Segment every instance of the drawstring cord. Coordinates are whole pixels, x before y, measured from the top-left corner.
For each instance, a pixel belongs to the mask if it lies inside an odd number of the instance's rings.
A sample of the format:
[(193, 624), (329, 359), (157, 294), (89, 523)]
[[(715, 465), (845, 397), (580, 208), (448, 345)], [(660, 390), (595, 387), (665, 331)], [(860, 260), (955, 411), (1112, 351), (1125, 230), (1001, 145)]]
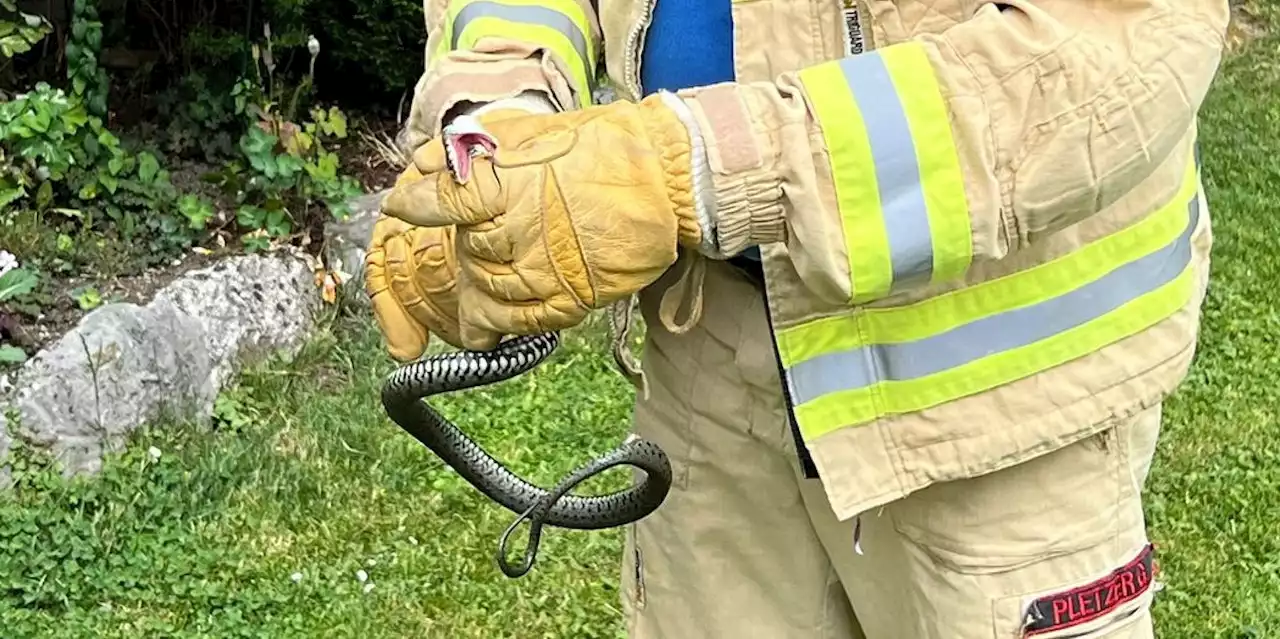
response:
[[(686, 333), (700, 322), (703, 309), (703, 292), (708, 258), (698, 253), (691, 253), (678, 280), (663, 293), (659, 307), (659, 317), (666, 330), (677, 335)], [(611, 352), (618, 370), (637, 390), (645, 400), (649, 398), (649, 389), (646, 376), (641, 365), (636, 359), (629, 345), (629, 337), (635, 321), (635, 308), (638, 303), (638, 295), (634, 294), (607, 307), (612, 337)], [(678, 321), (676, 316), (687, 303), (689, 307), (688, 316), (683, 322)]]
[[(703, 290), (707, 265), (707, 258), (699, 253), (693, 253), (685, 266), (684, 271), (674, 285), (665, 291), (660, 302), (659, 315), (664, 327), (673, 334), (685, 334), (700, 321), (703, 308)], [(687, 301), (690, 307), (688, 317), (683, 323), (677, 322), (676, 315)]]

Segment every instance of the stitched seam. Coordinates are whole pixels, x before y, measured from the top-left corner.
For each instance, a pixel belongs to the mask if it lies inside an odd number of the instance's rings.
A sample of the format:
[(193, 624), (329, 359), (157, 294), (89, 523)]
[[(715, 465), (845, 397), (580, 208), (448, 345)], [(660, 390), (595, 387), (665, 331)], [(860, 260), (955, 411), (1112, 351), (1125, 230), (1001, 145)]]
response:
[[(539, 202), (540, 216), (542, 220), (542, 242), (548, 262), (552, 267), (561, 287), (578, 307), (585, 310), (590, 308), (581, 298), (568, 281), (553, 253), (549, 244), (546, 203), (542, 196), (546, 189), (546, 181), (549, 174), (555, 171), (554, 166), (548, 165), (545, 169), (539, 172)], [(593, 297), (598, 300), (594, 282), (595, 278), (590, 264), (587, 259), (575, 225), (572, 211), (565, 205), (565, 213), (577, 251), (587, 277), (587, 283)], [(556, 178), (556, 194), (563, 200), (559, 179)]]

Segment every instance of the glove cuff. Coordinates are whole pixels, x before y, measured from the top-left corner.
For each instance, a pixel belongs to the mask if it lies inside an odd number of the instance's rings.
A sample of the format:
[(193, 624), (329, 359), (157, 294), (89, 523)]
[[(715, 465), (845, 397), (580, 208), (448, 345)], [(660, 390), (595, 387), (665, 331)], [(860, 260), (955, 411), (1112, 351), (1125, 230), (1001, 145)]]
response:
[(682, 98), (673, 93), (662, 91), (657, 94), (663, 99), (664, 104), (674, 112), (685, 128), (690, 140), (690, 154), (689, 163), (691, 169), (696, 220), (699, 226), (700, 236), (696, 249), (704, 255), (716, 259), (725, 259), (718, 242), (718, 232), (716, 227), (717, 213), (715, 187), (707, 157), (706, 141), (692, 111)]
[(661, 166), (666, 183), (668, 199), (678, 220), (679, 243), (684, 246), (700, 247), (704, 238), (699, 224), (695, 201), (695, 185), (691, 159), (693, 148), (692, 134), (675, 111), (667, 105), (667, 99), (660, 93), (644, 99), (638, 105), (641, 117), (651, 142), (660, 155)]

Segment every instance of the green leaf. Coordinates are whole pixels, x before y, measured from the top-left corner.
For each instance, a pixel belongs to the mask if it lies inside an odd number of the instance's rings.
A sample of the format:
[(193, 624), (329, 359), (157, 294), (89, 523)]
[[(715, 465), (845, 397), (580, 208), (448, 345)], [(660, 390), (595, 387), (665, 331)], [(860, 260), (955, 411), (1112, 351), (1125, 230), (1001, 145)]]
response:
[(249, 252), (254, 252), (266, 250), (270, 245), (269, 241), (265, 238), (260, 236), (254, 236), (252, 237), (244, 237), (243, 239), (244, 245)]
[(26, 352), (17, 347), (9, 345), (0, 345), (0, 362), (6, 363), (17, 364), (23, 363), (27, 358)]
[(63, 113), (62, 119), (67, 128), (74, 131), (85, 125), (88, 121), (88, 114), (83, 104), (79, 104)]
[(193, 194), (187, 194), (182, 196), (178, 203), (178, 209), (188, 221), (189, 228), (196, 230), (201, 230), (205, 228), (209, 219), (213, 217), (214, 212), (212, 204), (207, 199)]
[(32, 46), (27, 40), (20, 35), (16, 34), (0, 38), (0, 52), (6, 57), (12, 57), (30, 50)]
[(38, 277), (33, 273), (21, 268), (15, 268), (0, 276), (0, 301), (6, 300), (27, 294), (33, 291), (38, 283)]
[(275, 161), (277, 172), (280, 176), (287, 179), (291, 178), (302, 170), (305, 166), (302, 160), (292, 155), (285, 154), (277, 157)]
[(26, 195), (25, 189), (22, 185), (12, 181), (7, 178), (0, 178), (0, 211), (9, 204), (17, 200)]
[(160, 168), (158, 161), (152, 153), (143, 152), (138, 155), (138, 175), (141, 180), (145, 182), (151, 182), (156, 176)]
[(292, 231), (292, 221), (285, 210), (276, 210), (268, 213), (266, 219), (264, 226), (268, 233), (277, 238), (286, 236)]
[(37, 191), (36, 198), (37, 209), (45, 209), (51, 202), (53, 197), (52, 182), (48, 181), (43, 181)]
[(91, 310), (101, 305), (102, 301), (101, 295), (95, 287), (87, 286), (73, 291), (72, 294), (79, 307), (83, 310)]
[(252, 229), (257, 229), (262, 227), (266, 216), (266, 211), (258, 207), (250, 205), (246, 205), (239, 208), (237, 212), (237, 221), (240, 226)]
[(100, 170), (98, 176), (99, 183), (110, 193), (114, 194), (119, 186), (119, 180), (114, 176), (104, 171)]
[(347, 124), (345, 116), (337, 107), (330, 107), (328, 118), (329, 127), (333, 135), (341, 139), (347, 137)]

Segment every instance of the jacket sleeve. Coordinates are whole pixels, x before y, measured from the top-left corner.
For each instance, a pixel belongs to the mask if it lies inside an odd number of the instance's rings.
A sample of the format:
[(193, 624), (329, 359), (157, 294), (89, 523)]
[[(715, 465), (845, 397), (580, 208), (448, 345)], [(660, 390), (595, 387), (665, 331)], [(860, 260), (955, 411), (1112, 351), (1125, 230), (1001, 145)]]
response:
[(728, 83), (678, 92), (704, 142), (713, 185), (708, 203), (722, 254), (732, 255), (753, 244), (783, 243), (805, 285), (824, 297), (859, 303), (876, 300), (913, 283), (956, 279), (984, 260), (999, 260), (1101, 210), (1155, 171), (1185, 138), (1219, 65), (1228, 18), (1228, 0), (1115, 0), (1090, 4), (1074, 0), (1008, 0), (981, 5), (971, 19), (938, 34), (923, 35), (861, 54), (808, 67), (763, 83)]
[(592, 0), (423, 0), (427, 35), (425, 71), (416, 84), (408, 121), (399, 141), (408, 149), (416, 148), (437, 134), (448, 115), (499, 100), (515, 98), (552, 106), (561, 111), (590, 105), (602, 43), (599, 22)]

